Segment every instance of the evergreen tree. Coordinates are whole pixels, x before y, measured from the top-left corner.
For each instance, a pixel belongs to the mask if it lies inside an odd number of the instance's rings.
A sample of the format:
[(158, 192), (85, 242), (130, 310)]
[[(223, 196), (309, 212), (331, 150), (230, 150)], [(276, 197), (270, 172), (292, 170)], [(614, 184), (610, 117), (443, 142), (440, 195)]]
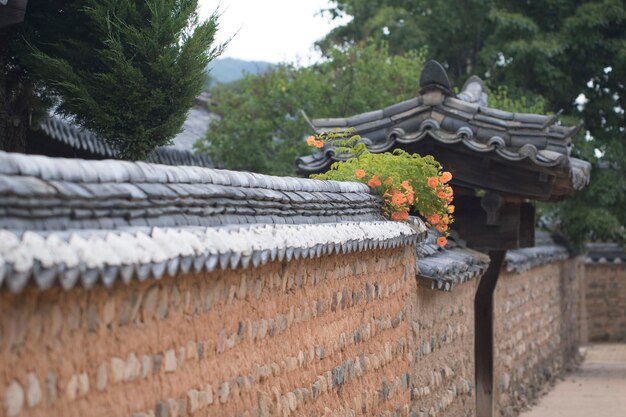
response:
[[(212, 47), (217, 27), (216, 14), (204, 22), (197, 21), (197, 0), (42, 0), (30, 3), (24, 24), (11, 29), (11, 33), (5, 35), (10, 41), (4, 58), (14, 66), (5, 75), (5, 79), (13, 79), (27, 88), (9, 93), (17, 97), (24, 95), (29, 118), (33, 111), (41, 110), (41, 100), (31, 100), (36, 97), (46, 98), (54, 102), (56, 112), (72, 118), (76, 123), (90, 130), (106, 140), (118, 150), (121, 158), (143, 159), (157, 146), (166, 145), (171, 138), (180, 131), (187, 112), (203, 85), (207, 63), (221, 52), (222, 46)], [(11, 142), (10, 136), (5, 135), (5, 143)], [(22, 126), (28, 125), (27, 121), (21, 120)]]

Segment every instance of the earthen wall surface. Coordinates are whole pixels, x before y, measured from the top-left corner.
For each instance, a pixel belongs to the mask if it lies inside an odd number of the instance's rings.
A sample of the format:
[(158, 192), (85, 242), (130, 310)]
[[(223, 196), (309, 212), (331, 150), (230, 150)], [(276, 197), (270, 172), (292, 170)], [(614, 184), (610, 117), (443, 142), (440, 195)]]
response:
[(412, 403), (416, 416), (423, 417), (466, 417), (475, 416), (474, 360), (474, 296), (478, 280), (473, 280), (457, 286), (451, 293), (417, 287), (411, 299), (412, 321), (411, 325), (413, 345), (413, 380)]
[(601, 341), (626, 342), (626, 267), (622, 264), (596, 264), (590, 263), (586, 265), (585, 280), (586, 328), (587, 327), (589, 341), (596, 342)]
[[(453, 361), (445, 367), (442, 360), (429, 362), (426, 377), (413, 373), (412, 334), (407, 309), (416, 292), (414, 247), (404, 247), (280, 263), (276, 262), (254, 269), (187, 275), (140, 283), (116, 284), (112, 288), (29, 290), (17, 295), (0, 294), (0, 385), (3, 389), (2, 416), (144, 416), (169, 417), (191, 415), (327, 415), (351, 413), (374, 416), (385, 412), (409, 416), (415, 377), (420, 388), (433, 384), (442, 389), (468, 390), (465, 380), (471, 380), (470, 369), (463, 368), (453, 375), (457, 366)], [(467, 326), (443, 322), (469, 312), (452, 309), (445, 318), (442, 300), (440, 313), (434, 312), (424, 324), (437, 329), (418, 331), (418, 340), (427, 340), (432, 359), (454, 344), (470, 338)], [(423, 392), (419, 395), (434, 405), (436, 395)]]
[(494, 397), (497, 413), (504, 417), (516, 416), (523, 409), (531, 404), (550, 386), (563, 370), (571, 368), (576, 364), (578, 348), (581, 338), (579, 323), (581, 314), (580, 292), (581, 288), (580, 261), (576, 259), (569, 259), (564, 261), (547, 264), (522, 273), (502, 272), (494, 296), (494, 357)]
[[(410, 246), (286, 262), (274, 262), (252, 269), (181, 275), (155, 281), (119, 283), (110, 288), (34, 290), (0, 296), (0, 385), (3, 389), (0, 416), (129, 416), (136, 417), (215, 416), (384, 415), (420, 417), (469, 417), (475, 415), (473, 302), (478, 279), (458, 286), (450, 293), (432, 290), (416, 285), (414, 248)], [(587, 286), (581, 285), (581, 264), (573, 259), (534, 268), (524, 273), (502, 272), (495, 295), (495, 397), (498, 414), (512, 417), (532, 401), (576, 358), (576, 349), (583, 335), (580, 324), (585, 321), (581, 293)]]

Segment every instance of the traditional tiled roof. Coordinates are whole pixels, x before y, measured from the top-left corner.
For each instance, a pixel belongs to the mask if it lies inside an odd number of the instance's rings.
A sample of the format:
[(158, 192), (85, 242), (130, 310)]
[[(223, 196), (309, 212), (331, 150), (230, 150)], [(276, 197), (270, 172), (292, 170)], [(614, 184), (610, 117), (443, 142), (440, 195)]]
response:
[(450, 237), (445, 248), (441, 248), (436, 244), (436, 240), (440, 235), (437, 231), (430, 229), (425, 242), (417, 247), (417, 265), (416, 272), (418, 283), (429, 288), (444, 291), (452, 291), (457, 285), (482, 275), (490, 263), (488, 256), (474, 250), (466, 248), (461, 240)]
[[(591, 169), (590, 163), (569, 157), (572, 138), (581, 127), (565, 127), (556, 125), (559, 115), (551, 116), (509, 112), (487, 107), (487, 94), (481, 79), (473, 75), (466, 83), (459, 95), (453, 97), (447, 76), (442, 66), (433, 60), (425, 65), (420, 81), (421, 91), (417, 97), (391, 106), (346, 118), (316, 119), (309, 123), (318, 133), (353, 128), (371, 152), (377, 153), (399, 148), (415, 151), (431, 143), (450, 149), (456, 149), (470, 155), (482, 155), (505, 164), (545, 175), (543, 182), (548, 182), (550, 175), (556, 179), (549, 196), (537, 194), (528, 197), (542, 199), (558, 199), (584, 187), (588, 183)], [(308, 174), (327, 170), (333, 162), (347, 159), (351, 155), (336, 153), (332, 143), (328, 143), (321, 152), (297, 159), (296, 164), (299, 173)], [(473, 175), (460, 173), (456, 177), (457, 185), (475, 186)], [(497, 177), (497, 168), (490, 171), (483, 161), (484, 177)], [(500, 191), (508, 192), (505, 184)]]
[(192, 225), (207, 226), (248, 223), (308, 223), (381, 220), (380, 199), (363, 184), (268, 176), (251, 173), (183, 166), (177, 167), (137, 162), (111, 160), (91, 161), (5, 153), (0, 151), (0, 228), (16, 228), (22, 230), (53, 230), (99, 228), (108, 229), (129, 226), (149, 226), (166, 227)]
[(540, 231), (535, 231), (535, 247), (517, 249), (508, 251), (505, 258), (505, 266), (507, 271), (520, 273), (536, 267), (568, 258), (570, 254), (567, 248), (554, 242), (548, 233)]
[(586, 248), (587, 250), (587, 254), (585, 259), (587, 263), (598, 264), (605, 264), (609, 263), (618, 264), (626, 263), (626, 251), (621, 245), (615, 242), (592, 242), (587, 244)]
[[(156, 148), (147, 158), (148, 162), (172, 165), (183, 165), (212, 167), (213, 163), (208, 155), (196, 154), (193, 150), (194, 143), (205, 136), (212, 117), (206, 108), (206, 103), (202, 100), (199, 104), (190, 109), (182, 131), (172, 139), (171, 145)], [(91, 132), (75, 125), (68, 120), (61, 117), (52, 115), (46, 118), (40, 123), (40, 130), (49, 138), (76, 149), (88, 152), (99, 159), (110, 158), (116, 159), (118, 152), (105, 141)]]
[(408, 244), (424, 237), (426, 227), (418, 219), (411, 225), (381, 220), (381, 198), (372, 194), (365, 184), (279, 177), (187, 166), (177, 167), (137, 162), (111, 160), (95, 161), (57, 158), (0, 152), (0, 284), (15, 292), (31, 284), (43, 289), (58, 284), (66, 288), (81, 285), (87, 288), (97, 283), (110, 285), (119, 280), (158, 278), (183, 272), (254, 266), (273, 260), (287, 260)]

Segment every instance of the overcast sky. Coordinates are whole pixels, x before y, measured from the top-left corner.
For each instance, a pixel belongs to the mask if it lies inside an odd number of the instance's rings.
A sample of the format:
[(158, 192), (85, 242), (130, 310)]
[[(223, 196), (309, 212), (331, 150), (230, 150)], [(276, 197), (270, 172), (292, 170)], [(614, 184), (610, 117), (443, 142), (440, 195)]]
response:
[(319, 10), (329, 7), (329, 0), (199, 0), (201, 18), (207, 18), (218, 6), (222, 14), (219, 21), (218, 41), (223, 41), (230, 36), (235, 35), (222, 57), (230, 57), (248, 60), (259, 60), (273, 62), (294, 62), (298, 58), (303, 65), (318, 58), (312, 47), (313, 43), (321, 38), (340, 22), (330, 22), (328, 18), (319, 15)]

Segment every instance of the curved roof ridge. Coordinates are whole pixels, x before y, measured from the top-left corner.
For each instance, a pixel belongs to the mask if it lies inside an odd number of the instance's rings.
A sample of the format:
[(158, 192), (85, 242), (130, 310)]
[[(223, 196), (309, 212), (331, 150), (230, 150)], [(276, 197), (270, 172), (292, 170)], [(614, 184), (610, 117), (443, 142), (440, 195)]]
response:
[(488, 102), (488, 95), (487, 90), (482, 79), (475, 75), (471, 75), (468, 79), (463, 86), (460, 93), (456, 97), (464, 101), (477, 104), (480, 106), (487, 106)]
[[(474, 75), (468, 79), (461, 93), (455, 97), (449, 92), (449, 81), (442, 65), (430, 60), (425, 66), (420, 79), (420, 95), (386, 107), (347, 117), (316, 119), (309, 122), (317, 133), (354, 128), (354, 134), (360, 135), (370, 151), (376, 153), (385, 152), (395, 147), (404, 148), (412, 152), (432, 152), (432, 143), (449, 148), (463, 148), (483, 159), (487, 157), (501, 165), (509, 165), (523, 177), (528, 178), (527, 171), (535, 172), (537, 184), (547, 183), (546, 176), (555, 177), (559, 183), (547, 189), (537, 193), (520, 194), (530, 198), (559, 199), (581, 189), (588, 183), (591, 167), (588, 162), (571, 158), (571, 137), (577, 133), (581, 126), (565, 127), (556, 125), (560, 111), (553, 115), (511, 112), (493, 108), (487, 106), (487, 94), (483, 81)], [(296, 158), (297, 171), (304, 174), (320, 172), (329, 169), (333, 162), (344, 160), (350, 155), (335, 154), (332, 142), (327, 142), (322, 150), (313, 155)], [(470, 185), (477, 179), (473, 176), (466, 184)], [(485, 183), (474, 185), (483, 189)]]

